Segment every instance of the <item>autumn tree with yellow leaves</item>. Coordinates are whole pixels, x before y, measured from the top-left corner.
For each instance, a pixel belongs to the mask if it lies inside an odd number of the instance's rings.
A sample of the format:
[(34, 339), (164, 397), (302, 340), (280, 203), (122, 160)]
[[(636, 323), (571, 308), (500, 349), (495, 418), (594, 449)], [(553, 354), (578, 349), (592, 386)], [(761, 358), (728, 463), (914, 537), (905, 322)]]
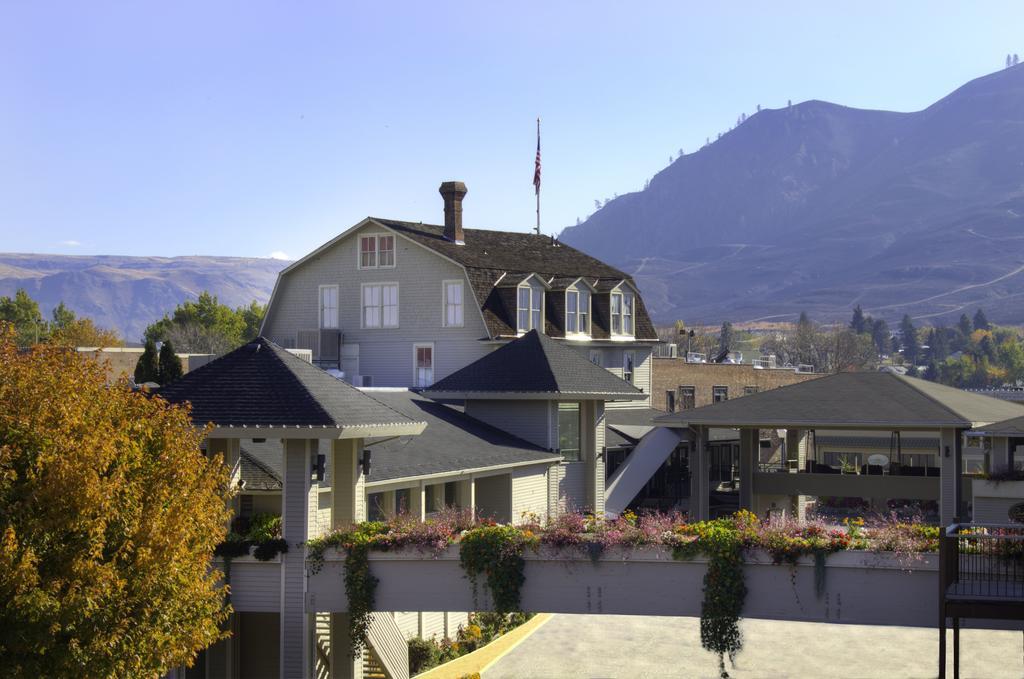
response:
[(224, 537), (228, 518), (228, 475), (220, 458), (208, 460), (198, 448), (204, 434), (191, 424), (186, 410), (129, 390), (124, 384), (108, 386), (102, 365), (56, 345), (38, 345), (27, 351), (18, 351), (13, 330), (0, 324), (0, 669), (1, 677), (154, 677), (193, 660), (197, 652), (223, 637), (223, 623), (230, 612), (219, 573), (209, 568), (213, 549)]

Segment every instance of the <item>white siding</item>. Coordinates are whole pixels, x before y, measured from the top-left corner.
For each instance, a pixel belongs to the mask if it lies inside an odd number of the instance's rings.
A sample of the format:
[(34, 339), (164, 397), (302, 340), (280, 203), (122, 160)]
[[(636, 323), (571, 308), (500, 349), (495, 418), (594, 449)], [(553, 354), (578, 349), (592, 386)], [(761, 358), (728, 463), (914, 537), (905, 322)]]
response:
[(1024, 502), (1024, 498), (986, 497), (974, 497), (973, 502), (971, 521), (978, 523), (985, 523), (1006, 524), (1011, 522), (1009, 518), (1009, 511), (1012, 506)]
[[(235, 560), (231, 567), (231, 601), (233, 609), (238, 612), (279, 612), (281, 597), (281, 563)], [(223, 564), (216, 566), (223, 571)]]
[(521, 522), (524, 513), (536, 514), (542, 520), (547, 516), (548, 506), (548, 492), (547, 465), (514, 468), (512, 479), (512, 522)]
[(544, 401), (511, 401), (489, 400), (471, 400), (466, 402), (466, 414), (548, 450), (556, 447), (553, 430), (557, 425), (557, 416), (554, 402)]
[(566, 346), (573, 347), (589, 360), (591, 351), (599, 352), (601, 359), (601, 365), (610, 372), (618, 377), (623, 378), (623, 351), (634, 351), (634, 375), (633, 384), (647, 395), (646, 399), (631, 401), (622, 401), (606, 402), (606, 407), (610, 409), (617, 408), (635, 408), (650, 407), (650, 396), (652, 389), (652, 349), (647, 345), (640, 345), (628, 344), (622, 347), (596, 347), (583, 343), (570, 343)]
[[(268, 311), (263, 334), (285, 346), (294, 346), (299, 330), (316, 330), (319, 322), (318, 290), (320, 285), (339, 284), (339, 324), (346, 345), (359, 344), (359, 373), (372, 377), (374, 386), (413, 386), (413, 343), (434, 342), (434, 379), (440, 379), (491, 351), (494, 346), (478, 341), (488, 335), (468, 280), (461, 267), (398, 235), (395, 239), (396, 267), (360, 270), (356, 265), (359, 234), (384, 232), (379, 226), (367, 225), (294, 270), (279, 278), (272, 307)], [(399, 284), (399, 328), (361, 329), (361, 283), (394, 282)], [(443, 280), (464, 280), (464, 327), (443, 327), (442, 284)]]
[(559, 512), (576, 511), (583, 511), (588, 506), (586, 489), (587, 473), (587, 465), (584, 461), (561, 464), (561, 476), (558, 486), (558, 504)]

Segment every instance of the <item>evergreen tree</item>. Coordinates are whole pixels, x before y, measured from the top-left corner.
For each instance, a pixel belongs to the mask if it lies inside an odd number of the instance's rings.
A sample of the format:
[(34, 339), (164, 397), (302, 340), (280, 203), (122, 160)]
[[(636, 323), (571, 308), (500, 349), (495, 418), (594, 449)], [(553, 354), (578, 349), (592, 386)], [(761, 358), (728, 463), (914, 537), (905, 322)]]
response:
[(53, 330), (62, 330), (67, 328), (75, 322), (76, 318), (75, 312), (67, 308), (62, 300), (52, 311), (52, 321), (51, 326)]
[(991, 328), (990, 324), (985, 314), (981, 308), (978, 308), (973, 318), (973, 326), (974, 330), (990, 330)]
[(915, 328), (909, 315), (905, 314), (900, 324), (900, 329), (903, 337), (902, 338), (904, 356), (912, 365), (916, 364), (920, 350)]
[(37, 302), (29, 296), (24, 289), (19, 288), (16, 292), (14, 297), (0, 297), (0, 323), (9, 323), (14, 329), (18, 346), (25, 347), (45, 341), (48, 331), (48, 325), (43, 319)]
[(734, 340), (734, 336), (732, 324), (726, 320), (721, 327), (719, 339), (719, 352), (725, 352), (730, 350)]
[(958, 330), (964, 339), (968, 339), (973, 331), (973, 327), (970, 319), (965, 312), (961, 316), (958, 323)]
[(805, 311), (801, 311), (798, 321), (798, 327), (802, 328), (811, 327), (811, 322), (806, 312)]
[(176, 353), (170, 340), (163, 342), (159, 352), (158, 367), (158, 383), (162, 385), (166, 385), (181, 377), (183, 373), (182, 364)]
[(891, 352), (891, 333), (888, 325), (886, 321), (882, 319), (869, 319), (870, 331), (873, 342), (879, 354), (887, 354)]
[(146, 382), (155, 382), (159, 383), (159, 367), (158, 356), (155, 342), (151, 339), (147, 339), (144, 346), (144, 350), (137, 363), (134, 373), (134, 379), (136, 384), (140, 385)]
[(1009, 68), (1012, 64), (1012, 58), (1010, 54), (1007, 54), (1006, 57), (1005, 64), (1006, 68)]
[(1012, 65), (1018, 65), (1019, 61), (1019, 57), (1017, 53), (1013, 53)]
[(861, 306), (858, 304), (853, 311), (852, 319), (850, 323), (850, 327), (856, 334), (862, 334), (868, 330), (868, 326)]
[(944, 361), (950, 353), (947, 332), (947, 328), (940, 326), (932, 329), (929, 339), (929, 355), (932, 362), (937, 363)]
[(939, 377), (939, 373), (935, 360), (930, 360), (923, 376), (925, 380), (934, 381), (938, 381)]

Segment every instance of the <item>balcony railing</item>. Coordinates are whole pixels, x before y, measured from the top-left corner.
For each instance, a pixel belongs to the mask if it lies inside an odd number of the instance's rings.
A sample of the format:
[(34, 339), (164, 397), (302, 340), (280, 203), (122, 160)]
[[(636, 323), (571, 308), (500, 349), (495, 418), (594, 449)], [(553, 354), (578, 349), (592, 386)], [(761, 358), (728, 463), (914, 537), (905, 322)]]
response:
[(1014, 601), (1024, 601), (1024, 525), (974, 524), (956, 523), (946, 528), (940, 546), (941, 578), (943, 590), (948, 600), (991, 601), (995, 600)]

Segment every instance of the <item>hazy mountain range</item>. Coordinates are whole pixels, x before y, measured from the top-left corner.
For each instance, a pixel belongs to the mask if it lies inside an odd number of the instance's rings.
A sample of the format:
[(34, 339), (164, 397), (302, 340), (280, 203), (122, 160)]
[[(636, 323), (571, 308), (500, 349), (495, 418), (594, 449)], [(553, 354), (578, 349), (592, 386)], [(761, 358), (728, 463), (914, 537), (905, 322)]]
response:
[(234, 307), (248, 304), (254, 300), (264, 303), (268, 301), (277, 274), (288, 262), (272, 259), (225, 257), (177, 257), (73, 256), (0, 253), (0, 296), (13, 295), (17, 288), (24, 288), (39, 303), (46, 319), (57, 302), (63, 301), (78, 314), (90, 317), (100, 325), (120, 332), (128, 342), (138, 342), (147, 326), (187, 299), (195, 299), (204, 289), (218, 295), (220, 301)]
[(612, 200), (581, 224), (564, 230), (561, 239), (634, 274), (657, 321), (792, 320), (802, 309), (817, 319), (848, 319), (851, 307), (859, 302), (866, 312), (892, 319), (906, 313), (945, 322), (981, 305), (996, 322), (1024, 322), (1024, 73), (1023, 64), (974, 80), (922, 111), (906, 113), (857, 109), (814, 100), (780, 109), (760, 111), (702, 150), (678, 159), (651, 180), (647, 189)]

